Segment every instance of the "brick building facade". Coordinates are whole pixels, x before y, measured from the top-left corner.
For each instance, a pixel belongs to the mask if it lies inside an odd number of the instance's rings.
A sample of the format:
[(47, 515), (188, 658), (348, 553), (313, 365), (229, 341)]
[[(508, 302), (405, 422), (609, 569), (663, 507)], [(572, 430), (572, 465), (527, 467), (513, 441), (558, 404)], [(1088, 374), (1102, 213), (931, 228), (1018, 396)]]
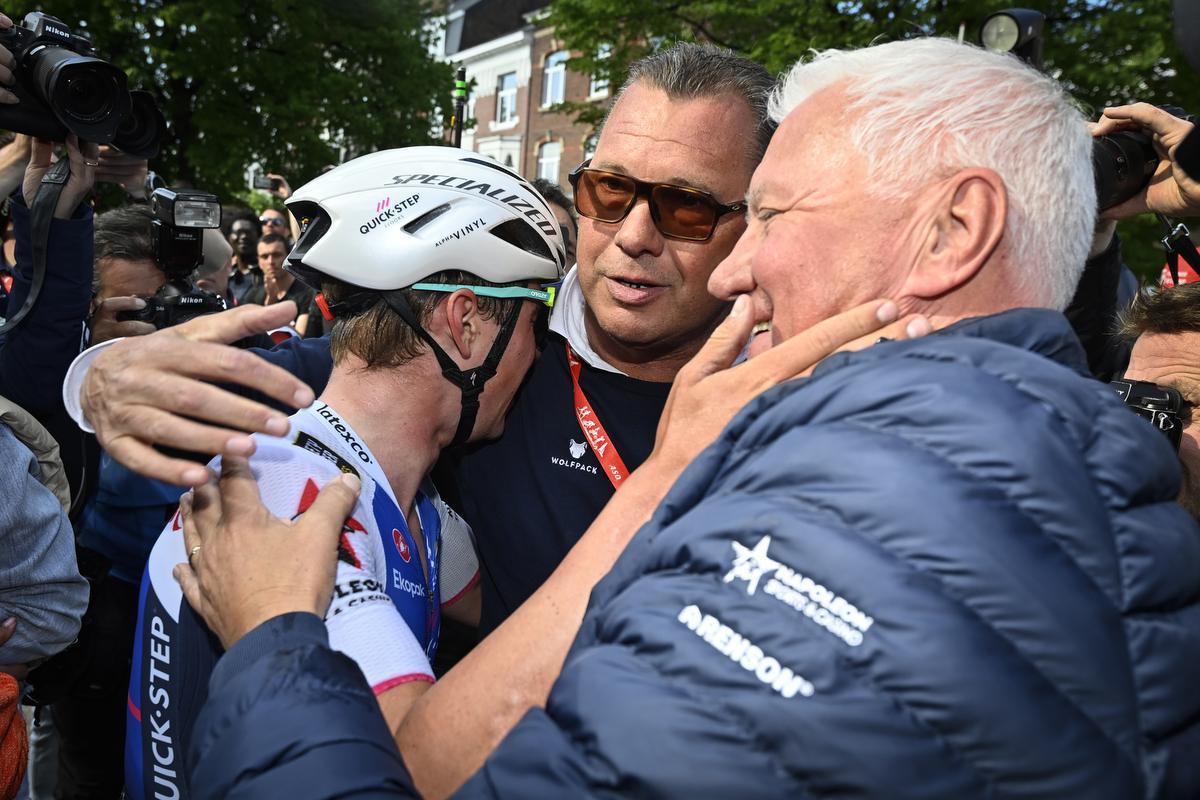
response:
[(546, 0), (460, 0), (450, 5), (440, 56), (466, 69), (468, 83), (473, 82), (466, 117), (475, 120), (475, 127), (464, 131), (462, 146), (498, 159), (530, 179), (544, 176), (570, 193), (567, 174), (589, 155), (593, 137), (592, 126), (575, 122), (575, 112), (565, 112), (556, 107), (562, 102), (608, 104), (611, 100), (610, 88), (566, 67), (565, 62), (571, 55), (544, 21)]

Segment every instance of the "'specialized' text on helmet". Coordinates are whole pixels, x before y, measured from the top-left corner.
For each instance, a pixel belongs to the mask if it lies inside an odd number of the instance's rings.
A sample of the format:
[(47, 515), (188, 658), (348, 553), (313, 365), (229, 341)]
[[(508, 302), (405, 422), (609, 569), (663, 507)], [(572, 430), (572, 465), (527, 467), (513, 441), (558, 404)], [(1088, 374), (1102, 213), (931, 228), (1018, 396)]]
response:
[(302, 225), (302, 232), (288, 259), (288, 269), (317, 289), (323, 276), (365, 289), (385, 292), (405, 288), (443, 270), (462, 270), (494, 283), (557, 280), (564, 272), (566, 257), (561, 231), (553, 212), (528, 181), (486, 156), (454, 147), (426, 146), (381, 151), (352, 160), (307, 183), (293, 193), (286, 206)]

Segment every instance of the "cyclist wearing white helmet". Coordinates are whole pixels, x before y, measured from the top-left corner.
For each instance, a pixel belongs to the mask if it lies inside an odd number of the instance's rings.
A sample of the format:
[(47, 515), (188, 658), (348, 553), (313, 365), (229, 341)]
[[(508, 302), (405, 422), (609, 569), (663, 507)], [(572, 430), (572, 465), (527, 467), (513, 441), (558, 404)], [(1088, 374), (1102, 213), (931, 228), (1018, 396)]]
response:
[[(543, 325), (552, 294), (538, 284), (560, 278), (566, 253), (551, 209), (525, 180), (489, 159), (451, 147), (419, 147), (380, 152), (345, 164), (295, 191), (288, 208), (305, 225), (287, 267), (321, 292), (319, 304), (332, 323), (333, 375), (318, 401), (292, 416), (286, 437), (258, 436), (250, 468), (266, 506), (275, 514), (292, 518), (310, 507), (320, 487), (342, 473), (353, 473), (363, 482), (358, 502), (342, 530), (334, 595), (326, 620), (331, 645), (357, 661), (394, 728), (433, 680), (430, 664), (437, 646), (441, 613), (473, 623), (478, 619), (477, 569), (469, 527), (441, 500), (426, 477), (444, 446), (499, 435), (509, 405), (536, 353), (535, 327)], [(127, 787), (133, 798), (188, 794), (182, 763), (194, 717), (202, 705), (221, 645), (183, 598), (171, 572), (176, 563), (204, 558), (202, 547), (186, 552), (178, 513), (153, 549), (144, 579), (129, 698), (126, 756)]]

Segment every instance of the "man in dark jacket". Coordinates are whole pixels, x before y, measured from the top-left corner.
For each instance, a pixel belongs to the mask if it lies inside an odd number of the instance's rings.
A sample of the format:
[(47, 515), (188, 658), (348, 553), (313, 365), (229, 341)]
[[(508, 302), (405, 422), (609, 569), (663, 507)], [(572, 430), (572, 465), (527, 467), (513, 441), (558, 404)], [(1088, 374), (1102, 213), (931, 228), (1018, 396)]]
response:
[[(474, 682), (491, 681), (495, 702), (475, 709), (480, 727), (514, 727), (460, 792), (462, 796), (965, 797), (1196, 797), (1200, 788), (1200, 702), (1191, 680), (1200, 642), (1200, 531), (1176, 502), (1180, 468), (1164, 437), (1123, 408), (1107, 387), (1088, 379), (1082, 350), (1062, 315), (1087, 252), (1095, 210), (1088, 136), (1057, 84), (1003, 56), (927, 39), (824, 55), (794, 69), (775, 97), (781, 127), (751, 185), (748, 231), (709, 283), (716, 295), (740, 297), (729, 320), (675, 382), (655, 449), (547, 584), (426, 696), (431, 705)], [(405, 791), (406, 777), (362, 681), (323, 641), (316, 617), (284, 613), (257, 627), (228, 652), (213, 679), (209, 707), (196, 725), (193, 786), (203, 795), (348, 795)], [(826, 359), (807, 382), (787, 382), (752, 401), (664, 494), (681, 462), (710, 439), (720, 398), (827, 324), (819, 321), (877, 295), (926, 316), (937, 333), (916, 341), (895, 341)], [(321, 608), (272, 600), (257, 617), (241, 602), (221, 611), (222, 576), (184, 571), (185, 590), (209, 599), (208, 614), (238, 613), (246, 631), (269, 614)], [(209, 515), (189, 522), (188, 535), (214, 552), (239, 530), (235, 505), (255, 506), (229, 492), (222, 522), (211, 488), (197, 491)], [(568, 653), (559, 633), (611, 554), (622, 549), (650, 507), (658, 507), (595, 589)], [(771, 327), (749, 364), (727, 369), (738, 336), (757, 322)]]

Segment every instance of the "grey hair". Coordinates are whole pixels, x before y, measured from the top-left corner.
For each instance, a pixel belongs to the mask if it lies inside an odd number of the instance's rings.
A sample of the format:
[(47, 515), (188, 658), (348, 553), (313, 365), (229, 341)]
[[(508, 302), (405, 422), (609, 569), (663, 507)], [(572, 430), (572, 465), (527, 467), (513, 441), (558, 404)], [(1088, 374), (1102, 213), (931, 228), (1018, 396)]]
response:
[(792, 68), (771, 99), (770, 114), (779, 122), (814, 94), (838, 85), (848, 97), (847, 138), (854, 151), (866, 161), (871, 195), (889, 202), (905, 199), (932, 181), (969, 167), (992, 168), (1003, 180), (1007, 191), (1008, 213), (1003, 242), (1011, 254), (1013, 295), (1024, 302), (1062, 310), (1069, 303), (1083, 269), (1093, 233), (1097, 207), (1091, 159), (1092, 143), (1082, 114), (1056, 81), (1014, 58), (948, 40), (929, 38), (888, 43), (853, 51), (827, 50)]
[(677, 100), (686, 100), (715, 97), (731, 94), (744, 99), (757, 120), (752, 156), (755, 163), (761, 160), (777, 124), (768, 114), (768, 102), (776, 80), (763, 66), (730, 50), (707, 44), (681, 42), (630, 64), (627, 78), (617, 95), (617, 101), (634, 83), (643, 82)]
[(153, 213), (148, 205), (126, 205), (95, 216), (94, 229), (94, 252), (93, 293), (98, 293), (101, 287), (102, 263), (114, 259), (133, 261), (155, 260), (155, 249), (152, 231)]

